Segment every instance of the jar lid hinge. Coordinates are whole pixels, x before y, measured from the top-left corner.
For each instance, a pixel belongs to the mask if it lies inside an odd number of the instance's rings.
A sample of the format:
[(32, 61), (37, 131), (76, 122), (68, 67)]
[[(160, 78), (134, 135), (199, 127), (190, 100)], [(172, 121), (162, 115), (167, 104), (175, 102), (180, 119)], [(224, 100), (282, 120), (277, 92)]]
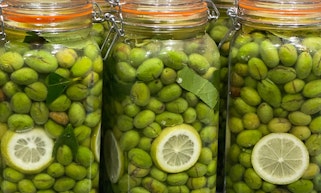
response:
[(105, 20), (105, 18), (103, 16), (103, 12), (99, 4), (95, 2), (93, 2), (93, 11), (92, 15), (93, 21), (94, 22), (98, 23), (106, 21)]
[(217, 20), (219, 17), (220, 13), (219, 11), (213, 2), (214, 1), (209, 0), (205, 0), (205, 2), (206, 2), (209, 9), (208, 10), (208, 19), (211, 20)]

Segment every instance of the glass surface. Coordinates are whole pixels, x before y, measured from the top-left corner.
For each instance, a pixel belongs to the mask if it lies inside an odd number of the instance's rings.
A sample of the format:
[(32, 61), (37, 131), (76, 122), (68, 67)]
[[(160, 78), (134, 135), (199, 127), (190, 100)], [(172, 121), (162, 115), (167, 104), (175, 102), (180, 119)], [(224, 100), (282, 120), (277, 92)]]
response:
[(235, 6), (234, 0), (213, 0), (213, 2), (219, 11), (220, 15), (218, 19), (211, 21), (209, 25), (206, 30), (209, 35), (216, 43), (219, 47), (221, 68), (220, 69), (220, 92), (219, 129), (218, 152), (218, 168), (222, 168), (217, 171), (217, 192), (223, 192), (224, 188), (224, 181), (225, 151), (225, 141), (227, 106), (228, 82), (228, 61), (230, 41), (232, 37), (231, 32), (233, 28), (232, 18), (227, 14), (228, 9)]
[(321, 6), (320, 2), (316, 0), (310, 1), (306, 0), (302, 1), (297, 0), (295, 1), (266, 1), (244, 0), (240, 0), (238, 4), (240, 10), (239, 18), (242, 20), (251, 21), (255, 23), (279, 25), (306, 26), (316, 25), (320, 25), (321, 21)]
[[(213, 40), (207, 34), (196, 38), (174, 40), (154, 39), (135, 39), (121, 38), (115, 45), (106, 62), (107, 66), (104, 82), (104, 117), (108, 117), (108, 121), (103, 123), (105, 144), (103, 151), (106, 161), (107, 177), (111, 181), (114, 193), (138, 190), (148, 192), (152, 192), (156, 190), (165, 192), (186, 191), (199, 191), (216, 192), (216, 179), (218, 116), (218, 84), (219, 52)], [(192, 165), (185, 164), (185, 160), (194, 160)], [(208, 67), (200, 67), (193, 66), (197, 63)], [(198, 184), (194, 184), (196, 179), (200, 180)], [(170, 152), (167, 156), (161, 153)], [(167, 158), (168, 155), (169, 160), (164, 162)]]
[(26, 1), (3, 1), (2, 3), (4, 7), (3, 9), (3, 13), (5, 24), (9, 26), (9, 28), (20, 28), (25, 30), (36, 31), (42, 31), (40, 32), (48, 31), (55, 32), (60, 31), (64, 31), (75, 30), (83, 28), (88, 28), (92, 23), (92, 3), (84, 0), (85, 1), (57, 1), (59, 2), (41, 1), (34, 2)]
[(208, 21), (208, 8), (206, 2), (200, 1), (176, 1), (170, 2), (164, 1), (153, 1), (141, 3), (142, 2), (131, 1), (129, 2), (121, 2), (122, 19), (124, 24), (129, 26), (132, 28), (138, 27), (149, 28), (155, 28), (156, 31), (160, 31), (164, 28), (164, 31), (178, 30), (184, 28), (193, 28), (206, 25)]
[(319, 141), (320, 133), (315, 129), (320, 127), (320, 104), (315, 104), (320, 98), (318, 89), (321, 76), (319, 69), (320, 65), (321, 38), (320, 33), (320, 1), (255, 1), (241, 0), (239, 5), (240, 9), (241, 27), (234, 36), (230, 46), (229, 63), (230, 67), (229, 80), (226, 144), (226, 192), (296, 192), (320, 192), (320, 148)]
[[(63, 192), (67, 191), (78, 192), (98, 192), (100, 157), (100, 133), (102, 98), (102, 79), (103, 63), (99, 47), (95, 41), (90, 37), (90, 29), (87, 21), (91, 22), (91, 5), (85, 5), (84, 17), (90, 19), (75, 24), (75, 13), (80, 11), (66, 8), (72, 12), (66, 16), (61, 12), (62, 8), (50, 10), (56, 15), (36, 15), (40, 12), (30, 9), (20, 8), (11, 5), (3, 9), (5, 21), (5, 30), (6, 38), (0, 49), (0, 125), (1, 159), (0, 168), (1, 176), (0, 191), (4, 193), (15, 192)], [(30, 24), (28, 20), (37, 21), (37, 18), (43, 18), (47, 21), (40, 21)], [(53, 19), (62, 18), (62, 21), (50, 22), (46, 19)], [(17, 16), (22, 13), (26, 13), (23, 18)]]
[(28, 0), (12, 0), (8, 1), (6, 0), (1, 1), (9, 5), (12, 5), (16, 7), (30, 7), (38, 9), (49, 8), (53, 8), (66, 7), (66, 5), (70, 6), (70, 7), (82, 5), (87, 4), (91, 1), (85, 0), (57, 0), (53, 1), (43, 0), (32, 1)]
[[(219, 91), (218, 93), (220, 63), (217, 45), (206, 33), (206, 27), (208, 19), (204, 2), (196, 1), (182, 6), (178, 6), (182, 1), (168, 1), (168, 5), (161, 1), (154, 1), (149, 5), (144, 4), (145, 0), (142, 4), (134, 4), (126, 1), (121, 7), (124, 24), (124, 36), (119, 38), (111, 50), (105, 63), (107, 67), (104, 78), (104, 117), (108, 117), (108, 121), (103, 123), (104, 143), (103, 150), (106, 170), (105, 177), (111, 184), (114, 192), (188, 192), (195, 191), (216, 192), (216, 175)], [(154, 6), (155, 9), (146, 9)]]

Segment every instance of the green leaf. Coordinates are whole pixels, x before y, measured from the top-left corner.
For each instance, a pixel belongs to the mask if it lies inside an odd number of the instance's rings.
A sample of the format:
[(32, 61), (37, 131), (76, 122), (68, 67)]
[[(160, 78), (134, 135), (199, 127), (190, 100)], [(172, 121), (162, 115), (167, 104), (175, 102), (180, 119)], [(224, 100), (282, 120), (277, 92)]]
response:
[(58, 148), (64, 145), (67, 145), (71, 150), (74, 158), (76, 156), (78, 149), (79, 145), (76, 137), (74, 133), (73, 128), (71, 124), (68, 124), (66, 128), (65, 128), (63, 132), (57, 139), (54, 145), (52, 156), (55, 156), (57, 152)]
[(36, 32), (30, 31), (28, 32), (27, 32), (23, 42), (26, 43), (32, 43), (43, 44), (47, 41), (44, 38), (39, 36)]
[(70, 83), (71, 82), (70, 80), (63, 77), (56, 73), (50, 73), (48, 76), (48, 93), (46, 101), (47, 104), (49, 104), (51, 103), (62, 94)]
[(178, 77), (177, 81), (180, 85), (180, 86), (196, 95), (197, 96), (206, 104), (210, 107), (213, 108), (215, 107), (219, 99), (219, 95), (218, 91), (212, 83), (206, 79), (200, 76), (194, 71), (188, 67), (184, 67), (182, 70), (178, 71)]
[[(220, 88), (220, 70), (215, 70), (217, 71), (214, 71), (212, 80), (210, 80), (213, 84), (215, 88)], [(220, 92), (221, 91), (217, 90), (217, 99), (219, 104), (221, 101), (220, 96)], [(214, 111), (215, 110), (219, 110), (219, 106), (221, 105), (216, 104)]]
[(77, 81), (81, 79), (80, 77), (72, 79), (67, 79), (56, 73), (53, 72), (48, 75), (48, 93), (46, 101), (47, 105), (51, 103), (63, 93), (70, 84)]

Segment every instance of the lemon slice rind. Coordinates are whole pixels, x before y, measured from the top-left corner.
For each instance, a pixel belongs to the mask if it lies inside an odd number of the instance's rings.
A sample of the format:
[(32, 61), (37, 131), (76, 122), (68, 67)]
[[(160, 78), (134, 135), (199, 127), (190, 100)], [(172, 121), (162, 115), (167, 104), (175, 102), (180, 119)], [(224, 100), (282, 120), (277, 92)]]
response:
[(107, 130), (104, 137), (104, 145), (105, 149), (104, 153), (105, 163), (107, 171), (107, 176), (108, 174), (109, 179), (112, 183), (116, 183), (124, 171), (124, 156), (114, 135), (112, 131), (111, 130)]
[(94, 129), (94, 131), (91, 138), (91, 148), (94, 154), (95, 158), (97, 162), (100, 162), (100, 154), (101, 138), (101, 124), (98, 124)]

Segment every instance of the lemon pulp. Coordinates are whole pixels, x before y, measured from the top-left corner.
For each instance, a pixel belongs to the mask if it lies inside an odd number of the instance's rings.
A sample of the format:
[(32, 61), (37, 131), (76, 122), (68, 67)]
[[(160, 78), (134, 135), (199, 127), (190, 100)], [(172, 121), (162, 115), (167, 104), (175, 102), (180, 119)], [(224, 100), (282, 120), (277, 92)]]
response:
[(9, 130), (5, 133), (2, 139), (1, 144), (1, 151), (4, 159), (7, 164), (23, 173), (30, 174), (37, 173), (43, 170), (50, 164), (53, 159), (52, 154), (54, 143), (52, 139), (48, 137), (44, 130), (41, 128), (35, 128), (30, 131), (19, 133)]
[(192, 126), (184, 124), (165, 128), (160, 134), (153, 142), (151, 148), (151, 155), (156, 165), (163, 170), (169, 173), (176, 173), (184, 171), (188, 169), (194, 165), (197, 161), (200, 155), (202, 142), (198, 133)]
[(303, 142), (299, 139), (293, 135), (286, 133), (272, 133), (265, 136), (254, 146), (251, 159), (252, 163), (254, 169), (261, 178), (268, 182), (275, 184), (288, 184), (293, 182), (299, 179), (303, 174), (307, 168), (309, 164), (309, 155), (307, 150)]
[(107, 168), (107, 173), (109, 178), (112, 183), (116, 183), (122, 174), (124, 170), (124, 166), (123, 165), (124, 159), (123, 154), (113, 133), (111, 130), (107, 130), (105, 134), (104, 141), (104, 146), (106, 149), (104, 152), (104, 157), (106, 162), (105, 164)]

